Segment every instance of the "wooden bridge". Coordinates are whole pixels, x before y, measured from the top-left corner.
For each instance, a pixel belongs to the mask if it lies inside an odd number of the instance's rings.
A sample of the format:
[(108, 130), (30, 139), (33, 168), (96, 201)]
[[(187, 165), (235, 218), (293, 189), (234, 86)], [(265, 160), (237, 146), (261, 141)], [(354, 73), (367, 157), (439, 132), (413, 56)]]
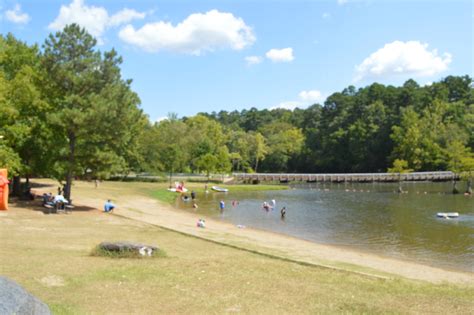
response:
[(283, 183), (290, 182), (395, 182), (400, 180), (405, 181), (450, 181), (456, 179), (460, 179), (458, 175), (449, 171), (438, 171), (436, 172), (415, 172), (398, 174), (400, 173), (352, 173), (340, 174), (336, 173), (332, 174), (295, 174), (273, 173), (234, 173), (233, 177), (235, 181), (240, 182), (254, 183), (263, 182), (279, 182)]

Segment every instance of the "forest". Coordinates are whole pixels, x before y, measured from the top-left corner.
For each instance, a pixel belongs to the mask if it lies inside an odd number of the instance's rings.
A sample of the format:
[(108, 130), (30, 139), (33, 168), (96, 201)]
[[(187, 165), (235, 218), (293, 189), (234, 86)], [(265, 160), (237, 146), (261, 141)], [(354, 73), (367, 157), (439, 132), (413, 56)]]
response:
[(120, 67), (122, 59), (115, 50), (101, 52), (97, 47), (97, 41), (80, 26), (73, 24), (49, 36), (42, 45), (25, 43), (11, 35), (0, 35), (0, 168), (8, 168), (17, 185), (21, 178), (40, 176), (54, 178), (65, 185), (65, 197), (70, 198), (73, 178), (106, 179), (113, 175), (145, 172), (155, 174), (182, 172), (205, 174), (239, 172), (384, 172), (388, 170), (421, 171), (449, 170), (459, 173), (474, 171), (474, 90), (472, 78), (468, 75), (448, 76), (437, 82), (423, 86), (410, 79), (399, 87), (375, 83), (361, 88), (350, 86), (329, 96), (323, 104), (315, 104), (305, 109), (246, 109), (241, 111), (201, 113), (191, 117), (180, 117), (175, 113), (169, 113), (167, 120), (152, 122), (140, 107), (140, 98), (131, 88), (132, 80), (122, 78)]

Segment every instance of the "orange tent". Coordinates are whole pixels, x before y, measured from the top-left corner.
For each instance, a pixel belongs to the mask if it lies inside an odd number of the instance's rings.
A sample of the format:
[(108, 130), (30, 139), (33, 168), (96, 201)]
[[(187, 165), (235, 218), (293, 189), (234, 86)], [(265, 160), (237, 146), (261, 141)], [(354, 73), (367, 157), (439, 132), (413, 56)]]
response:
[(0, 210), (8, 210), (8, 202), (9, 188), (8, 186), (9, 182), (7, 178), (7, 170), (5, 169), (0, 169)]

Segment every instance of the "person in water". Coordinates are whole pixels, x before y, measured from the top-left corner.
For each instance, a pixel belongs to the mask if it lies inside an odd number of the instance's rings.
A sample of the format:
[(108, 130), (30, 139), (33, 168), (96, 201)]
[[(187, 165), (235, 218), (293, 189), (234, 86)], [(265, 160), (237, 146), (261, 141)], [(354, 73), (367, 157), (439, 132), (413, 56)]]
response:
[(219, 204), (220, 210), (223, 211), (225, 207), (225, 203), (222, 199)]
[(286, 215), (286, 207), (283, 207), (280, 212), (281, 212), (281, 218), (284, 219)]

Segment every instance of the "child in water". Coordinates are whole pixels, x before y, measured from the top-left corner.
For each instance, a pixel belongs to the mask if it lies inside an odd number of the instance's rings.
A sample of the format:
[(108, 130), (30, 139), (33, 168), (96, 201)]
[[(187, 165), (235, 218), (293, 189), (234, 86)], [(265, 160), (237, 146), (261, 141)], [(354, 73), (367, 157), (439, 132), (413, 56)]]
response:
[(283, 207), (280, 212), (281, 212), (281, 218), (284, 219), (286, 214), (286, 207)]

